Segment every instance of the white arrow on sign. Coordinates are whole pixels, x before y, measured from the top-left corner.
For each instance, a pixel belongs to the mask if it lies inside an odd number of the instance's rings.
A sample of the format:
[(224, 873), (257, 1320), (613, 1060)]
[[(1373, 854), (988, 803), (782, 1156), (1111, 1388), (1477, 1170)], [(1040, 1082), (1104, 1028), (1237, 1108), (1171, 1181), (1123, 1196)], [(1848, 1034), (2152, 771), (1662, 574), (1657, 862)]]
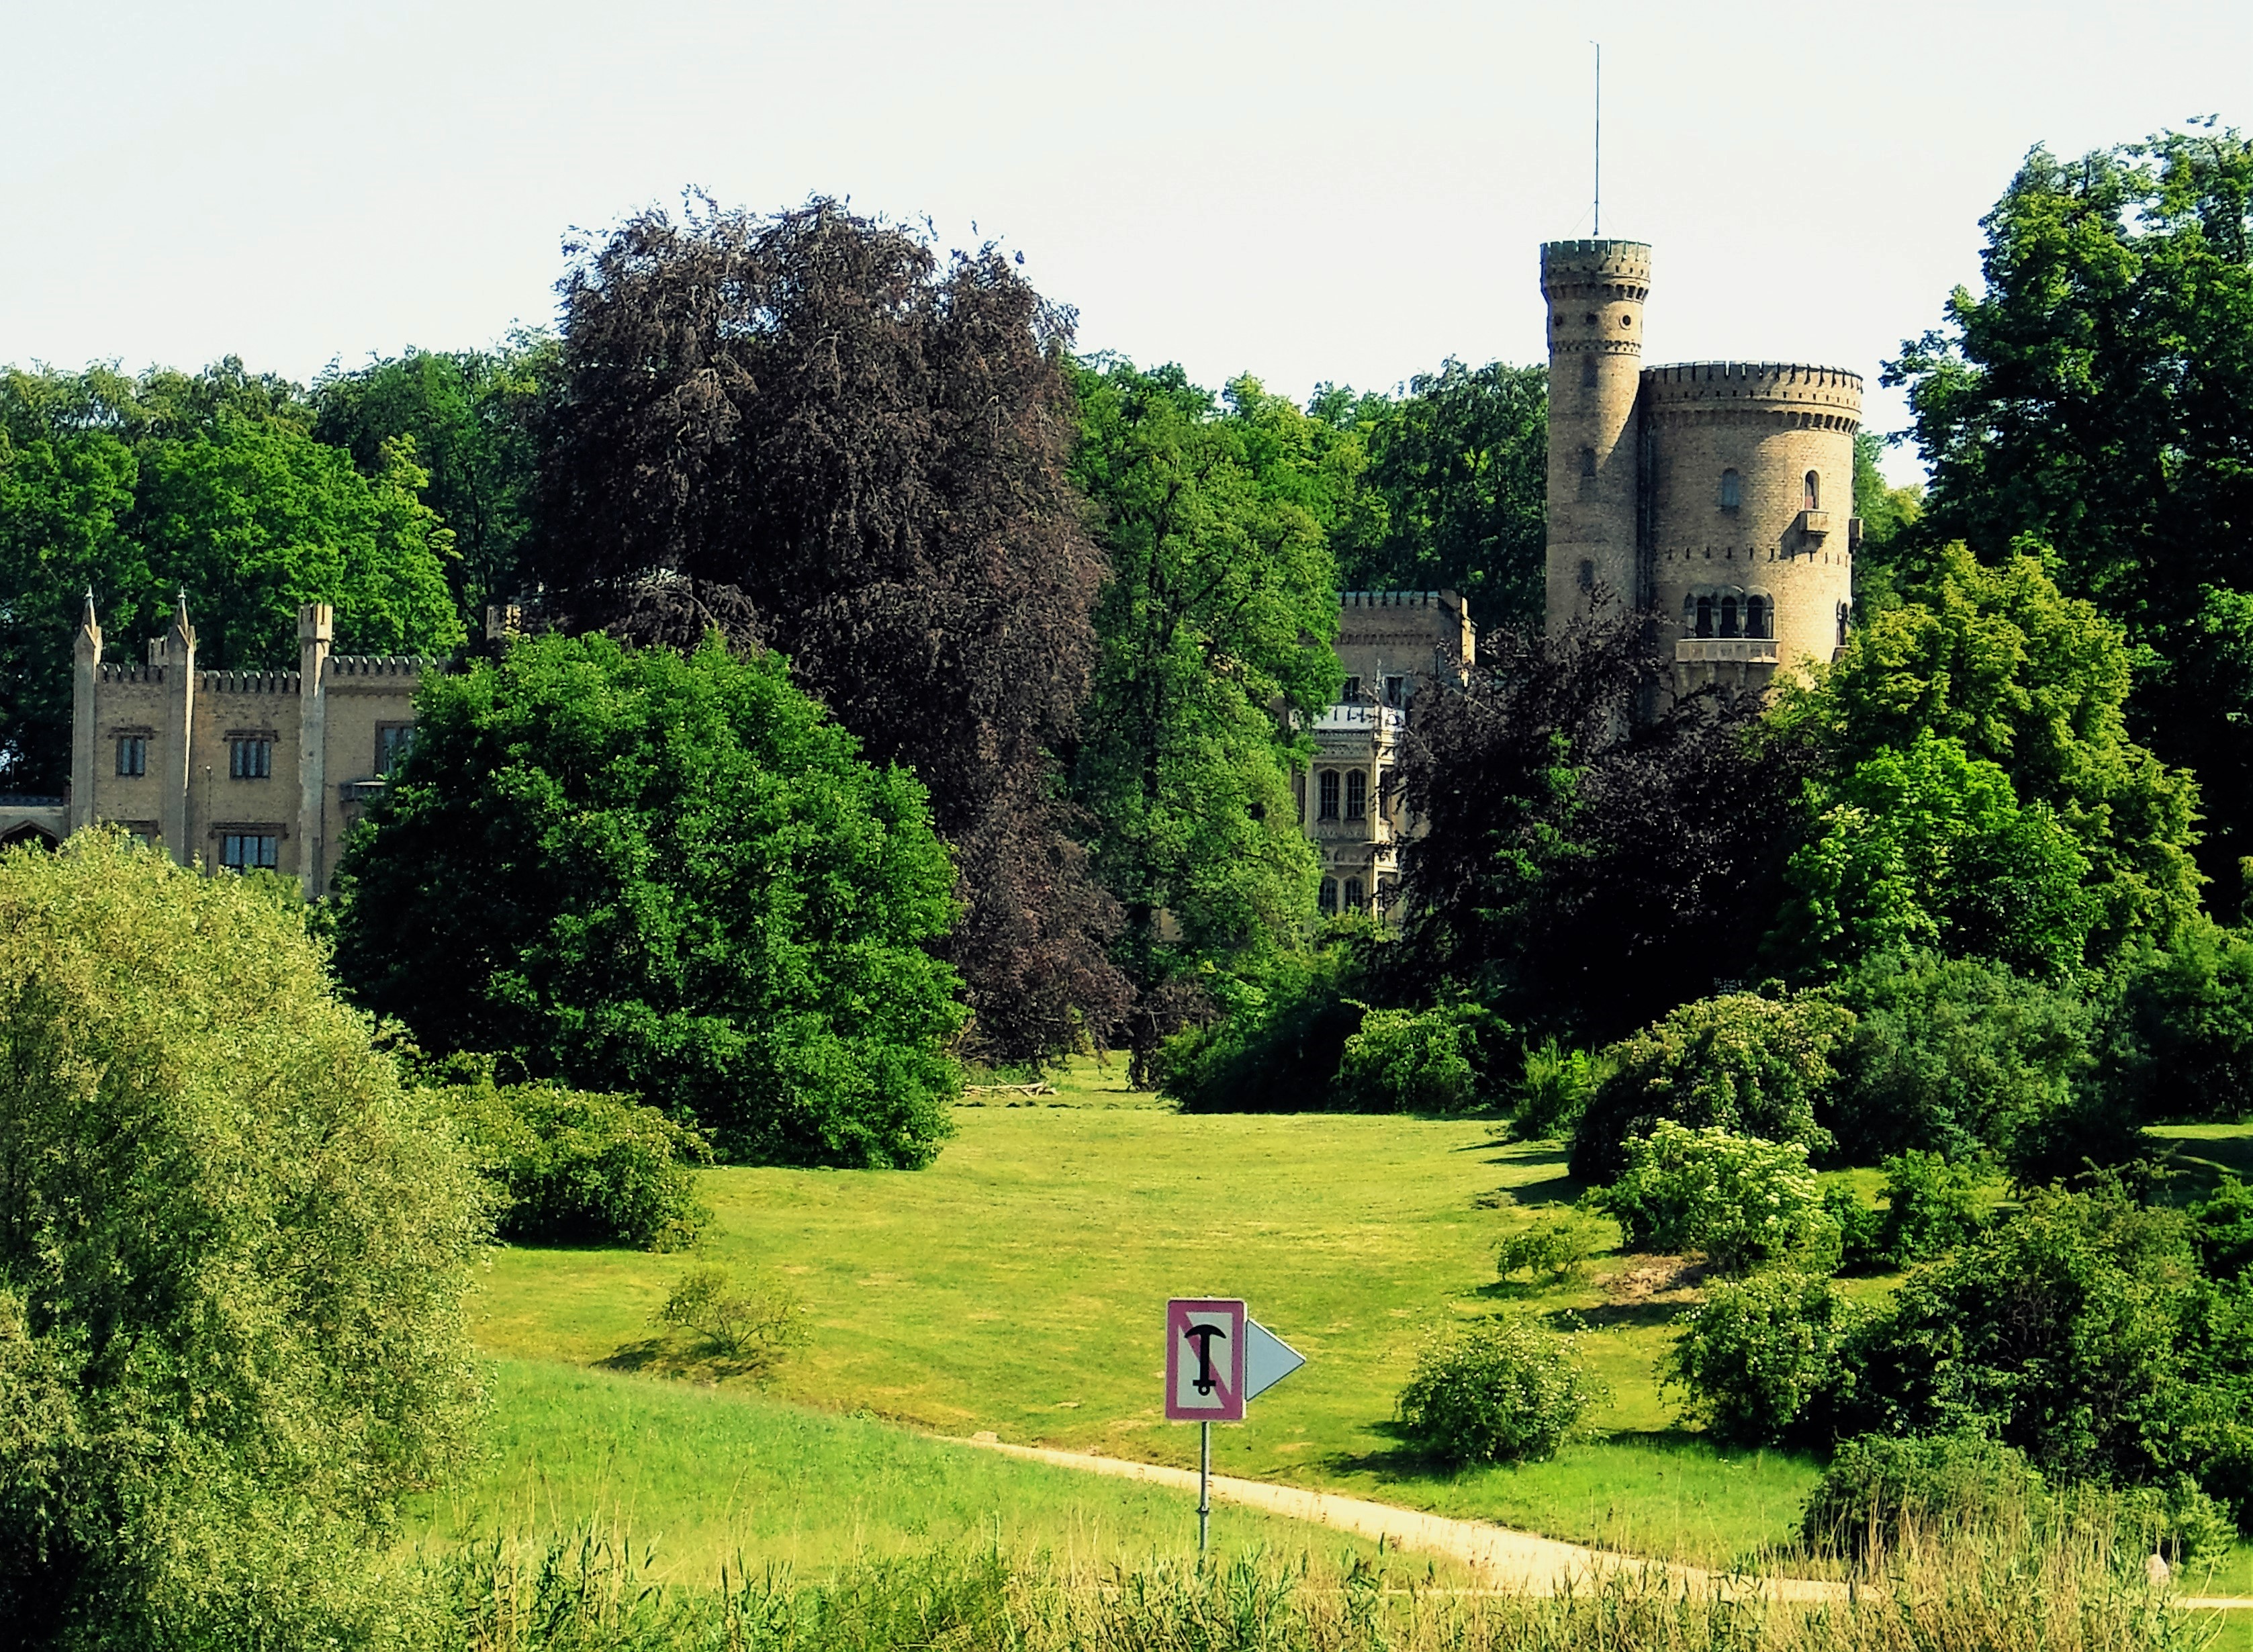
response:
[(1259, 1323), (1247, 1317), (1245, 1322), (1246, 1335), (1245, 1377), (1245, 1396), (1247, 1400), (1260, 1394), (1305, 1364), (1305, 1358)]

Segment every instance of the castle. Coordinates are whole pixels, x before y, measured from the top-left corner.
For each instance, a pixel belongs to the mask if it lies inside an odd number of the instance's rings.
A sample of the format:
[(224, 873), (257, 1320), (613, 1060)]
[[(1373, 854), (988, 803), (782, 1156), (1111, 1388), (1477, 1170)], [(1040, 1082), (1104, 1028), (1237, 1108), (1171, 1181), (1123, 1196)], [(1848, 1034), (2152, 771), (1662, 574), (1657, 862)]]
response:
[(102, 635), (89, 593), (75, 639), (71, 786), (65, 799), (22, 799), (0, 812), (0, 837), (57, 839), (89, 824), (115, 824), (183, 863), (294, 875), (308, 898), (324, 894), (345, 836), (412, 738), (415, 693), (425, 672), (444, 663), (419, 657), (339, 656), (332, 652), (333, 615), (328, 604), (305, 604), (298, 614), (299, 668), (296, 671), (200, 671), (196, 665), (196, 636), (183, 593), (166, 635), (149, 641), (144, 664), (104, 662)]
[[(1845, 639), (1859, 522), (1852, 517), (1853, 437), (1860, 421), (1861, 379), (1849, 371), (1796, 364), (1712, 362), (1643, 367), (1641, 340), (1651, 248), (1636, 241), (1591, 240), (1545, 243), (1539, 253), (1548, 325), (1546, 622), (1552, 632), (1607, 605), (1657, 612), (1680, 693), (1712, 681), (1754, 688), (1831, 657)], [(297, 877), (309, 897), (324, 892), (343, 838), (412, 735), (414, 690), (436, 659), (334, 656), (331, 610), (317, 603), (300, 610), (297, 672), (198, 672), (185, 596), (166, 637), (150, 641), (146, 665), (106, 664), (90, 595), (76, 642), (72, 787), (67, 799), (0, 798), (0, 842), (32, 833), (52, 840), (90, 821), (117, 822), (186, 863), (272, 869)], [(1403, 846), (1416, 833), (1394, 781), (1412, 701), (1429, 684), (1461, 682), (1475, 663), (1475, 631), (1466, 602), (1452, 591), (1343, 592), (1336, 649), (1346, 679), (1341, 700), (1313, 722), (1314, 763), (1294, 777), (1299, 822), (1320, 856), (1322, 912), (1383, 914), (1392, 909)]]
[(1542, 246), (1539, 277), (1549, 315), (1546, 622), (1552, 632), (1604, 602), (1658, 612), (1681, 692), (1713, 680), (1754, 688), (1831, 657), (1845, 640), (1860, 522), (1852, 516), (1853, 437), (1859, 426), (1862, 380), (1851, 371), (1797, 364), (1721, 361), (1643, 367), (1641, 335), (1652, 265), (1648, 245), (1622, 240), (1568, 240)]

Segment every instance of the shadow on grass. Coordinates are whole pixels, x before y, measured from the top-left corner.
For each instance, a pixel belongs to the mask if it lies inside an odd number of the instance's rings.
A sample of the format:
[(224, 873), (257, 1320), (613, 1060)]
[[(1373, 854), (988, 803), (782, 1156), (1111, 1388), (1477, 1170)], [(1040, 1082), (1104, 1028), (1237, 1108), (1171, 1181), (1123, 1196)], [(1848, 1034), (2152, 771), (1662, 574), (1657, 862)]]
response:
[(732, 1381), (764, 1382), (772, 1375), (777, 1362), (769, 1355), (732, 1356), (697, 1340), (657, 1335), (624, 1344), (595, 1364), (598, 1370), (714, 1384)]
[(1562, 1307), (1543, 1316), (1545, 1321), (1553, 1329), (1563, 1332), (1617, 1328), (1648, 1328), (1671, 1325), (1695, 1303), (1642, 1301), (1627, 1303), (1607, 1303), (1584, 1308)]

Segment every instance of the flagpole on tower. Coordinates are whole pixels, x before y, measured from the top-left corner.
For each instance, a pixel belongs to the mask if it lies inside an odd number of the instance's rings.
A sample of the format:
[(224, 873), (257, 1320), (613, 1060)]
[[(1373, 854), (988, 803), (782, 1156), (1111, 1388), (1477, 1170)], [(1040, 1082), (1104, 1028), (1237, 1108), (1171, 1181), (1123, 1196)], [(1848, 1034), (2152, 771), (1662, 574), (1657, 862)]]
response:
[(1594, 52), (1594, 215), (1593, 235), (1601, 240), (1601, 43), (1590, 41)]

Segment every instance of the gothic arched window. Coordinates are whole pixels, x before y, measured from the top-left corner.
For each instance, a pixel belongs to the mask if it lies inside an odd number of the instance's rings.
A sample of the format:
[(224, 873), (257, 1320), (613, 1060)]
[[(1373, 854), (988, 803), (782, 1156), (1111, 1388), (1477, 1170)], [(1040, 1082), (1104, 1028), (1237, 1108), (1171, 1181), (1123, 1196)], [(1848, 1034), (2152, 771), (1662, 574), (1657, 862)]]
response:
[(1328, 820), (1338, 819), (1339, 811), (1339, 773), (1333, 770), (1326, 770), (1319, 772), (1318, 780), (1319, 819)]
[(1367, 812), (1367, 776), (1362, 770), (1346, 771), (1345, 781), (1345, 819), (1357, 820), (1364, 819)]
[(1319, 882), (1318, 904), (1321, 911), (1326, 915), (1335, 915), (1337, 910), (1338, 887), (1336, 880), (1324, 875)]
[(1726, 512), (1737, 512), (1741, 506), (1741, 477), (1739, 471), (1733, 468), (1724, 470), (1721, 475), (1719, 489), (1719, 508)]
[(1344, 904), (1346, 911), (1357, 913), (1364, 911), (1366, 904), (1364, 882), (1357, 878), (1348, 878), (1344, 884)]

